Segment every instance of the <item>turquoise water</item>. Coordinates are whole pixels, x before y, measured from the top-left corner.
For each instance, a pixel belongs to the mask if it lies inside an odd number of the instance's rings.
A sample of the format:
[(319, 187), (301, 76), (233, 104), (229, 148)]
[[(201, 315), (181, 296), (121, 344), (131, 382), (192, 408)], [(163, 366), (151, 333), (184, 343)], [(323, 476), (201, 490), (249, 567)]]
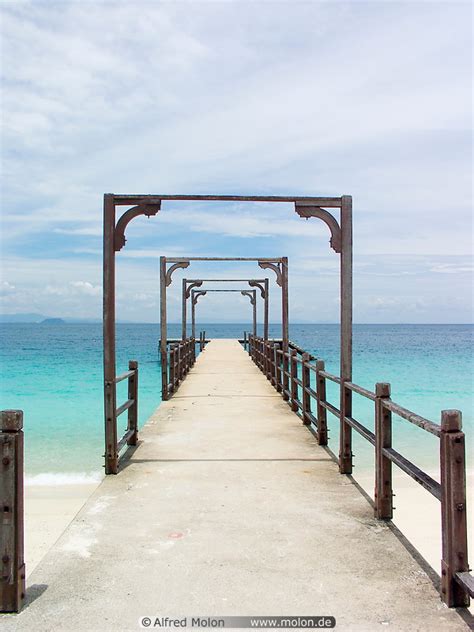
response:
[[(30, 476), (50, 474), (49, 481), (71, 479), (102, 472), (103, 436), (102, 355), (101, 325), (74, 325), (2, 324), (0, 328), (1, 383), (0, 404), (2, 408), (22, 408), (25, 414), (26, 472)], [(472, 454), (473, 420), (473, 362), (472, 357), (473, 325), (354, 325), (354, 381), (372, 390), (376, 381), (391, 382), (393, 400), (437, 422), (442, 408), (460, 408), (463, 413), (470, 459)], [(138, 360), (140, 369), (139, 416), (142, 425), (160, 402), (160, 369), (157, 354), (158, 325), (117, 325), (117, 373), (126, 370), (129, 358)], [(394, 417), (394, 446), (423, 467), (436, 471), (438, 459), (438, 439), (404, 421)], [(327, 370), (338, 374), (338, 325), (295, 325), (290, 328), (291, 339), (326, 362)], [(207, 337), (237, 338), (242, 336), (245, 324), (205, 324)], [(373, 403), (354, 395), (354, 416), (373, 429)], [(354, 443), (355, 465), (362, 469), (370, 466), (372, 447), (356, 436)], [(330, 446), (337, 453), (338, 422), (329, 414)], [(327, 384), (333, 403), (338, 404), (337, 387)], [(170, 325), (169, 337), (179, 336), (180, 325)], [(124, 382), (117, 397), (120, 405), (126, 398)], [(278, 326), (271, 326), (270, 336), (280, 336)], [(126, 422), (124, 414), (121, 429)]]

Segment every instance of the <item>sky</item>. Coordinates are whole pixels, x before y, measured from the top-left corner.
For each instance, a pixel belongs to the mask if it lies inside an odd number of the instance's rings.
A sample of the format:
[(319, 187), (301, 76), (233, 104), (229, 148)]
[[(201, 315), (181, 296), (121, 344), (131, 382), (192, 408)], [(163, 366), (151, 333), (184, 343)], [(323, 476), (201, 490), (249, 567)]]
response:
[[(362, 323), (472, 323), (472, 10), (470, 2), (149, 2), (27, 2), (1, 1), (2, 87), (2, 120), (1, 313), (37, 312), (52, 317), (102, 318), (102, 199), (104, 193), (223, 194), (354, 196), (354, 321)], [(290, 204), (167, 203), (155, 218), (140, 217), (127, 227), (127, 245), (117, 256), (117, 319), (157, 323), (159, 310), (159, 256), (289, 257), (290, 319), (294, 322), (338, 322), (339, 258), (329, 247), (328, 229), (320, 220), (300, 220)], [(263, 278), (256, 264), (194, 263), (185, 272), (177, 271), (168, 292), (169, 322), (179, 322), (181, 279), (205, 277)], [(199, 319), (205, 322), (243, 322), (251, 316), (248, 300), (237, 293), (213, 293), (199, 303)], [(279, 322), (278, 289), (270, 272), (271, 322)]]

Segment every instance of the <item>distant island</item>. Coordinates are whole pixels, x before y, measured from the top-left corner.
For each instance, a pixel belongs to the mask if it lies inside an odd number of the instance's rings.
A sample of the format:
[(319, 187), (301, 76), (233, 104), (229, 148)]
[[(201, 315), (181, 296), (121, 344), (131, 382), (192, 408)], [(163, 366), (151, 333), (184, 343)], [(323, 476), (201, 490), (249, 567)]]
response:
[(64, 320), (61, 318), (46, 318), (39, 323), (41, 324), (54, 325), (61, 324), (65, 324), (65, 320)]

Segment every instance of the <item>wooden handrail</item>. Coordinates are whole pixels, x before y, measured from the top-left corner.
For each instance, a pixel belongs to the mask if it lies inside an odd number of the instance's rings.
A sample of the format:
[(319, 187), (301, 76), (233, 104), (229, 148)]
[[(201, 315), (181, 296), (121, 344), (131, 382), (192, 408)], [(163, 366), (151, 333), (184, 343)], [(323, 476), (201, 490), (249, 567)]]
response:
[[(294, 343), (288, 343), (289, 350), (282, 349), (280, 341), (266, 341), (250, 334), (246, 340), (250, 355), (294, 411), (317, 437), (319, 445), (327, 445), (327, 411), (341, 419), (341, 428), (356, 431), (375, 448), (375, 479), (374, 510), (376, 518), (390, 520), (393, 512), (392, 463), (408, 475), (441, 502), (443, 552), (442, 553), (441, 598), (449, 607), (461, 607), (469, 605), (469, 597), (473, 596), (474, 582), (469, 570), (467, 558), (466, 496), (465, 481), (466, 475), (464, 434), (461, 430), (461, 413), (457, 411), (442, 411), (441, 426), (393, 402), (390, 397), (390, 384), (378, 382), (374, 392), (349, 381), (343, 383), (341, 378), (326, 371), (323, 361), (315, 358)], [(392, 413), (432, 434), (440, 439), (440, 460), (441, 482), (438, 482), (392, 447)], [(326, 400), (326, 384), (327, 380), (341, 385), (341, 401), (345, 402), (344, 393), (353, 392), (374, 402), (375, 433), (352, 417), (346, 404), (343, 411)], [(339, 455), (340, 473), (351, 473), (340, 464), (348, 455)], [(316, 389), (311, 387), (310, 373), (315, 373)], [(311, 401), (317, 404), (316, 414), (312, 413)], [(316, 360), (316, 364), (311, 364), (311, 360)]]

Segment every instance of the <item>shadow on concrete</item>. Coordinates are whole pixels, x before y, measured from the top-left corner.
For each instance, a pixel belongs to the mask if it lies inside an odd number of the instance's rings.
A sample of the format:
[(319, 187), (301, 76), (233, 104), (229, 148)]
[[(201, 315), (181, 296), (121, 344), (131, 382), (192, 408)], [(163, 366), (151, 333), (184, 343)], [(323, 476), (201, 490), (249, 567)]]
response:
[(27, 608), (47, 590), (48, 586), (47, 584), (33, 584), (27, 587), (26, 593), (25, 600), (22, 610), (23, 612)]

